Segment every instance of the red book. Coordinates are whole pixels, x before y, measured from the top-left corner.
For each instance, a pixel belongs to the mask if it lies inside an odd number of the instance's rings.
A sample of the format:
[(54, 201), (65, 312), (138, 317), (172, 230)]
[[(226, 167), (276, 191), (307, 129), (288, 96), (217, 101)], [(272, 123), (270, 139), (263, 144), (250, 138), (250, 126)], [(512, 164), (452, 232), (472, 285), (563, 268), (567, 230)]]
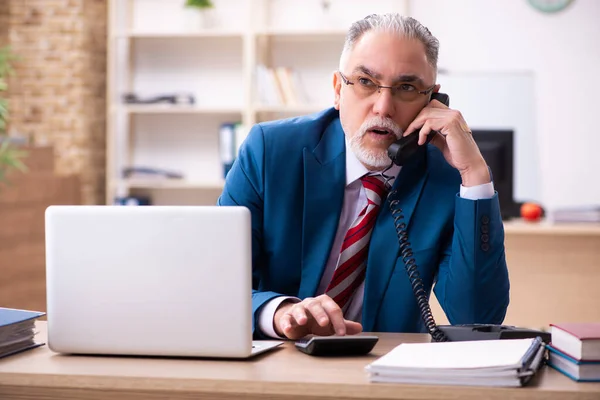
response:
[(600, 361), (600, 323), (570, 323), (550, 324), (551, 328), (551, 342), (552, 346), (573, 358), (577, 360), (596, 361)]

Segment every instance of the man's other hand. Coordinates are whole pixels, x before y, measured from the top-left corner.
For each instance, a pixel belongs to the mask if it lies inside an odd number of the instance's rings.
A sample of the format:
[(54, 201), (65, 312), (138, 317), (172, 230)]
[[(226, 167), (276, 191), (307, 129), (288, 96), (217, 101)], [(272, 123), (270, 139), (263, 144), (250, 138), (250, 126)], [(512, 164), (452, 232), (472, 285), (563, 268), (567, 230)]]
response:
[(273, 324), (277, 334), (295, 340), (310, 334), (322, 336), (327, 336), (335, 334), (342, 336), (348, 334), (350, 335), (362, 332), (362, 325), (356, 322), (344, 319), (342, 310), (333, 299), (326, 295), (322, 295), (314, 298), (308, 298), (298, 303), (283, 302), (275, 312)]

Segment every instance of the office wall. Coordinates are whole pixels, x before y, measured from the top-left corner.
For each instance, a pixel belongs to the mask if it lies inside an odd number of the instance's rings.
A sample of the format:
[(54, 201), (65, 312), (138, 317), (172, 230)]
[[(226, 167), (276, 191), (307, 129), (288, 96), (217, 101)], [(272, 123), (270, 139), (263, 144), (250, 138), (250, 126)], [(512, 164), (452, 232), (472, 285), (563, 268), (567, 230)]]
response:
[[(502, 71), (532, 71), (535, 81), (535, 133), (538, 145), (541, 175), (541, 201), (549, 208), (574, 205), (600, 204), (600, 187), (594, 174), (600, 169), (600, 136), (597, 132), (597, 94), (600, 90), (600, 82), (597, 78), (597, 72), (600, 67), (600, 23), (600, 2), (595, 0), (576, 0), (565, 10), (556, 14), (545, 14), (533, 9), (526, 0), (495, 1), (491, 0), (412, 0), (409, 6), (410, 14), (425, 24), (441, 40), (439, 67), (453, 71), (495, 72)], [(486, 88), (481, 88), (483, 100)]]
[(59, 174), (78, 174), (81, 178), (83, 203), (104, 203), (104, 193), (106, 36), (106, 2), (102, 0), (0, 0), (0, 15), (4, 14), (4, 22), (0, 26), (9, 28), (5, 42), (0, 34), (0, 43), (8, 43), (20, 58), (15, 67), (15, 74), (9, 81), (10, 93), (11, 131), (32, 137), (36, 143), (54, 145), (56, 156), (56, 169)]
[(0, 47), (8, 43), (8, 30), (9, 14), (8, 1), (0, 1)]

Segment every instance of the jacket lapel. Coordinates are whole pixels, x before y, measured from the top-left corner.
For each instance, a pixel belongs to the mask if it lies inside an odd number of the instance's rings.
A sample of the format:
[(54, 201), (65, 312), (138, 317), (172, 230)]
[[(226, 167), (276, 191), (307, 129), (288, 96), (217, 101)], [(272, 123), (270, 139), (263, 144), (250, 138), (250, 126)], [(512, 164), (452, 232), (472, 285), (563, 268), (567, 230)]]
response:
[(390, 200), (395, 199), (399, 200), (396, 207), (402, 209), (402, 214), (408, 229), (416, 205), (428, 176), (426, 168), (426, 152), (425, 148), (414, 156), (407, 164), (403, 166), (392, 188), (390, 195), (380, 211), (371, 239), (365, 282), (365, 290), (362, 322), (364, 331), (373, 331), (377, 315), (399, 254), (399, 247), (397, 239), (397, 234), (390, 209)]
[(302, 252), (302, 271), (298, 297), (302, 298), (314, 296), (323, 273), (337, 229), (340, 214), (342, 209), (345, 186), (345, 137), (339, 119), (335, 119), (326, 129), (320, 142), (314, 150), (304, 148), (304, 198)]

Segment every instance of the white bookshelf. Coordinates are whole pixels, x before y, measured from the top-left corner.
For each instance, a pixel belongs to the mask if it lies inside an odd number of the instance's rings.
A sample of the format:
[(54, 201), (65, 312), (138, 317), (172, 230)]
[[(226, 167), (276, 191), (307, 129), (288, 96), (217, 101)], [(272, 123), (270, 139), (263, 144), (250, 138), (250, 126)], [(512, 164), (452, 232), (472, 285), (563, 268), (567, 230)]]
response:
[(224, 185), (224, 181), (218, 181), (210, 182), (206, 181), (202, 182), (193, 182), (182, 180), (139, 180), (134, 179), (130, 180), (125, 180), (119, 183), (133, 189), (165, 190), (176, 189), (189, 189), (212, 190), (221, 190)]
[(296, 38), (300, 40), (320, 39), (329, 37), (338, 38), (341, 36), (344, 37), (346, 33), (346, 29), (325, 28), (321, 29), (309, 29), (287, 28), (264, 28), (256, 31), (256, 36), (261, 37), (279, 37)]
[(244, 111), (241, 107), (235, 107), (219, 106), (215, 107), (207, 106), (195, 106), (160, 104), (154, 104), (152, 105), (123, 105), (122, 110), (129, 114), (206, 114), (210, 115), (231, 114), (237, 113), (240, 114)]
[(147, 39), (157, 38), (161, 39), (170, 38), (174, 39), (197, 38), (237, 38), (241, 39), (244, 36), (244, 32), (238, 30), (214, 29), (196, 32), (156, 32), (130, 31), (115, 34), (115, 38)]
[[(331, 73), (336, 69), (346, 32), (351, 22), (372, 13), (387, 12), (408, 13), (407, 0), (382, 0), (375, 2), (356, 0), (212, 0), (215, 5), (202, 25), (194, 20), (197, 11), (184, 8), (185, 0), (109, 0), (107, 118), (107, 204), (111, 204), (117, 194), (149, 196), (154, 204), (214, 204), (223, 187), (224, 173), (219, 150), (219, 127), (225, 123), (240, 123), (242, 128), (237, 138), (239, 142), (250, 127), (257, 122), (317, 112), (332, 105)], [(286, 68), (283, 79), (289, 79), (291, 91), (280, 93), (277, 102), (264, 96), (267, 84), (257, 71), (259, 65), (274, 71)], [(192, 94), (195, 104), (129, 104), (122, 101), (125, 93), (133, 93), (142, 98), (174, 94)], [(131, 166), (158, 168), (183, 174), (183, 179), (125, 179), (120, 171)], [(305, 89), (304, 95), (295, 92), (299, 86)]]

